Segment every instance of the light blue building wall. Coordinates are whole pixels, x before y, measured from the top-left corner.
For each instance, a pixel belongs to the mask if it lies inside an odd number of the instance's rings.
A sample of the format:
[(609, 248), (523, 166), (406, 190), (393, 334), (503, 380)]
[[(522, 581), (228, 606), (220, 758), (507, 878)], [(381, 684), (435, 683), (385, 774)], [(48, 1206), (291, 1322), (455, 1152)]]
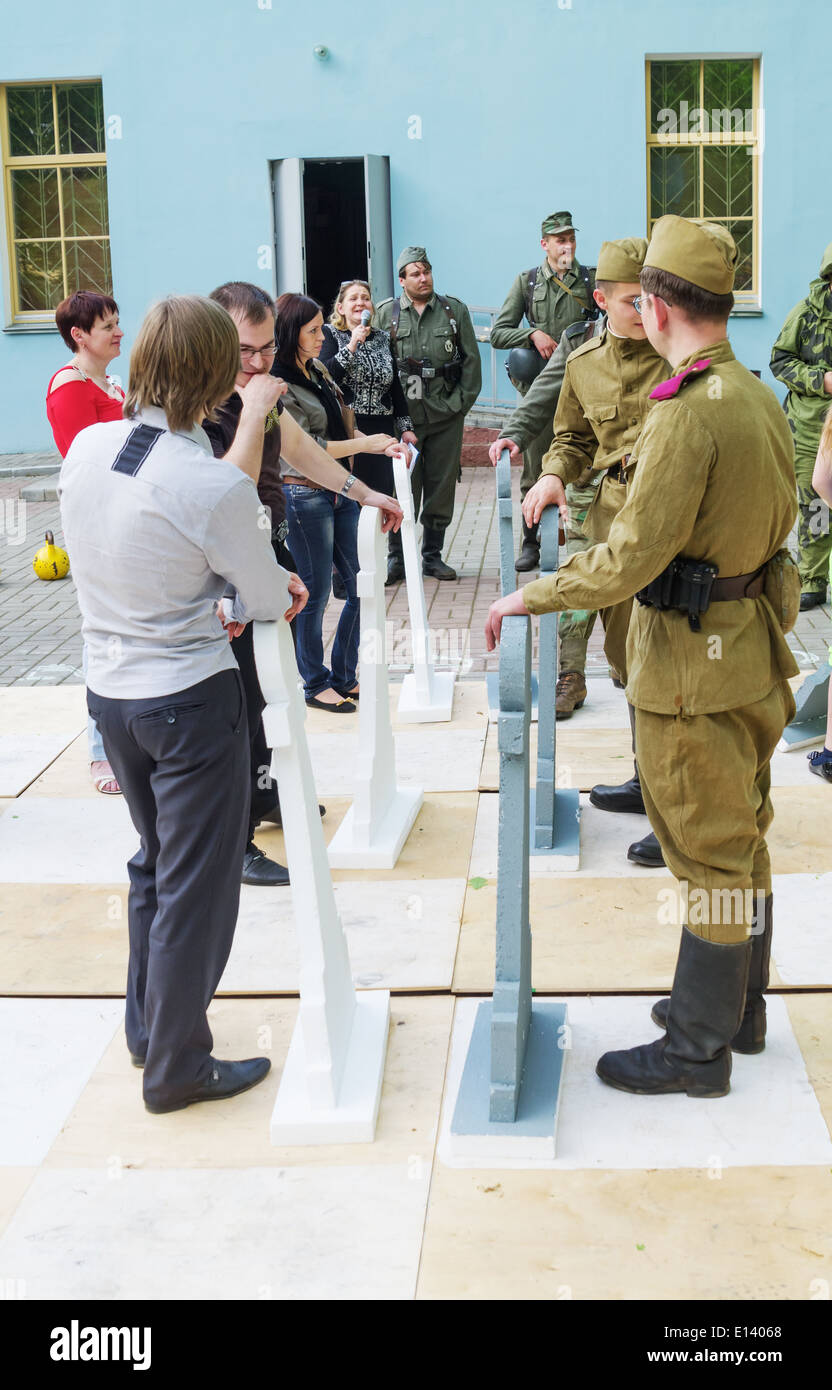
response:
[[(114, 280), (128, 346), (149, 301), (169, 291), (206, 291), (227, 278), (253, 279), (273, 289), (273, 271), (262, 268), (262, 247), (274, 244), (269, 162), (292, 156), (346, 158), (370, 153), (390, 156), (392, 244), (425, 243), (434, 265), (437, 287), (477, 305), (500, 306), (513, 276), (539, 258), (539, 219), (556, 208), (573, 210), (580, 260), (593, 263), (602, 239), (646, 232), (645, 57), (760, 55), (765, 128), (762, 168), (761, 315), (731, 320), (737, 355), (766, 379), (770, 347), (790, 306), (804, 295), (832, 233), (832, 184), (824, 165), (830, 118), (827, 2), (783, 3), (779, 0), (700, 0), (692, 6), (662, 0), (541, 0), (424, 0), (418, 8), (389, 0), (319, 0), (308, 6), (265, 0), (118, 0), (70, 10), (64, 0), (39, 0), (4, 20), (0, 82), (102, 77), (105, 114), (121, 119), (121, 138), (107, 140), (109, 211)], [(68, 354), (55, 332), (0, 332), (0, 452), (51, 446), (42, 403), (47, 380)], [(312, 55), (315, 44), (330, 49), (325, 63)], [(412, 139), (414, 115), (421, 119), (421, 139)], [(126, 374), (126, 352), (112, 368)], [(10, 322), (7, 283), (3, 323)]]

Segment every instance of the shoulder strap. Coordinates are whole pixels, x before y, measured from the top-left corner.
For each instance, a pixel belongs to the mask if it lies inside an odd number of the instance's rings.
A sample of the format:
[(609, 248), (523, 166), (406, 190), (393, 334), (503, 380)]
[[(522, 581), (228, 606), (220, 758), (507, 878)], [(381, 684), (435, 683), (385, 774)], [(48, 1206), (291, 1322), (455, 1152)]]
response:
[(538, 276), (539, 267), (535, 266), (526, 272), (525, 281), (525, 310), (527, 319), (530, 327), (534, 328), (534, 324), (532, 318), (532, 310), (533, 298)]
[(458, 330), (457, 321), (454, 315), (452, 307), (447, 299), (442, 295), (436, 292), (436, 297), (449, 319), (454, 337), (455, 346), (458, 346)]
[(117, 471), (134, 477), (145, 461), (160, 436), (164, 433), (163, 429), (142, 424), (134, 428), (130, 433), (111, 466), (113, 471)]
[(401, 304), (400, 297), (396, 297), (392, 302), (391, 315), (391, 324), (389, 334), (392, 348), (395, 348), (398, 326), (401, 310)]

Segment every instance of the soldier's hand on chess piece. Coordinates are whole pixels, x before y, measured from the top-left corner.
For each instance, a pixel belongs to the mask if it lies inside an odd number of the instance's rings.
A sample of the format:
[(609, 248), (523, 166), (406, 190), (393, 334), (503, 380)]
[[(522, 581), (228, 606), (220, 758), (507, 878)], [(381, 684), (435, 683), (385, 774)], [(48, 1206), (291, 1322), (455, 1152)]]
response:
[(537, 526), (546, 507), (554, 504), (558, 507), (563, 525), (568, 524), (569, 516), (564, 486), (560, 478), (545, 473), (529, 490), (522, 504), (523, 517), (528, 527)]
[(501, 454), (505, 449), (509, 449), (510, 460), (512, 463), (519, 458), (521, 452), (518, 445), (513, 440), (506, 438), (499, 438), (490, 445), (489, 450), (489, 457), (493, 465), (497, 466)]
[(523, 599), (523, 590), (519, 589), (513, 593), (497, 600), (491, 605), (485, 628), (487, 652), (494, 651), (500, 640), (502, 620), (508, 616), (528, 616), (528, 612)]

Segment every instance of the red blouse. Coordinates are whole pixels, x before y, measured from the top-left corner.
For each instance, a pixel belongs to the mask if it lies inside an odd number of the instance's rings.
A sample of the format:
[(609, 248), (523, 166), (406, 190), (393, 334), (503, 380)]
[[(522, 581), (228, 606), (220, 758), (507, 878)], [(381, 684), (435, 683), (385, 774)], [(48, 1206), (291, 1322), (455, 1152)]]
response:
[(70, 381), (51, 391), (51, 385), (58, 373), (50, 379), (46, 400), (46, 411), (58, 451), (63, 459), (77, 434), (89, 425), (123, 418), (123, 391), (119, 399), (109, 396), (91, 380), (78, 377), (76, 381)]

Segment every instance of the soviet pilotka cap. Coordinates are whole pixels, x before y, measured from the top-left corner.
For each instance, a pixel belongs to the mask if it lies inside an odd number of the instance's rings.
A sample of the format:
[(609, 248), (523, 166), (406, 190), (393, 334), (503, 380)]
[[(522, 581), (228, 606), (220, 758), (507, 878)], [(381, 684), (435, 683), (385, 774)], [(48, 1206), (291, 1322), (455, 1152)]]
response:
[(397, 261), (397, 272), (400, 277), (402, 275), (407, 265), (417, 262), (423, 262), (430, 266), (430, 264), (425, 247), (415, 246), (409, 246), (400, 251)]
[(730, 232), (719, 224), (698, 219), (688, 219), (673, 215), (664, 215), (655, 223), (644, 261), (645, 266), (662, 270), (713, 294), (724, 295), (732, 292), (738, 251)]
[(577, 231), (572, 222), (572, 214), (568, 211), (561, 211), (548, 215), (544, 220), (541, 227), (541, 235), (544, 236), (571, 231)]
[(599, 254), (596, 270), (596, 281), (618, 282), (634, 284), (638, 283), (647, 250), (647, 242), (645, 238), (631, 237), (602, 243)]

